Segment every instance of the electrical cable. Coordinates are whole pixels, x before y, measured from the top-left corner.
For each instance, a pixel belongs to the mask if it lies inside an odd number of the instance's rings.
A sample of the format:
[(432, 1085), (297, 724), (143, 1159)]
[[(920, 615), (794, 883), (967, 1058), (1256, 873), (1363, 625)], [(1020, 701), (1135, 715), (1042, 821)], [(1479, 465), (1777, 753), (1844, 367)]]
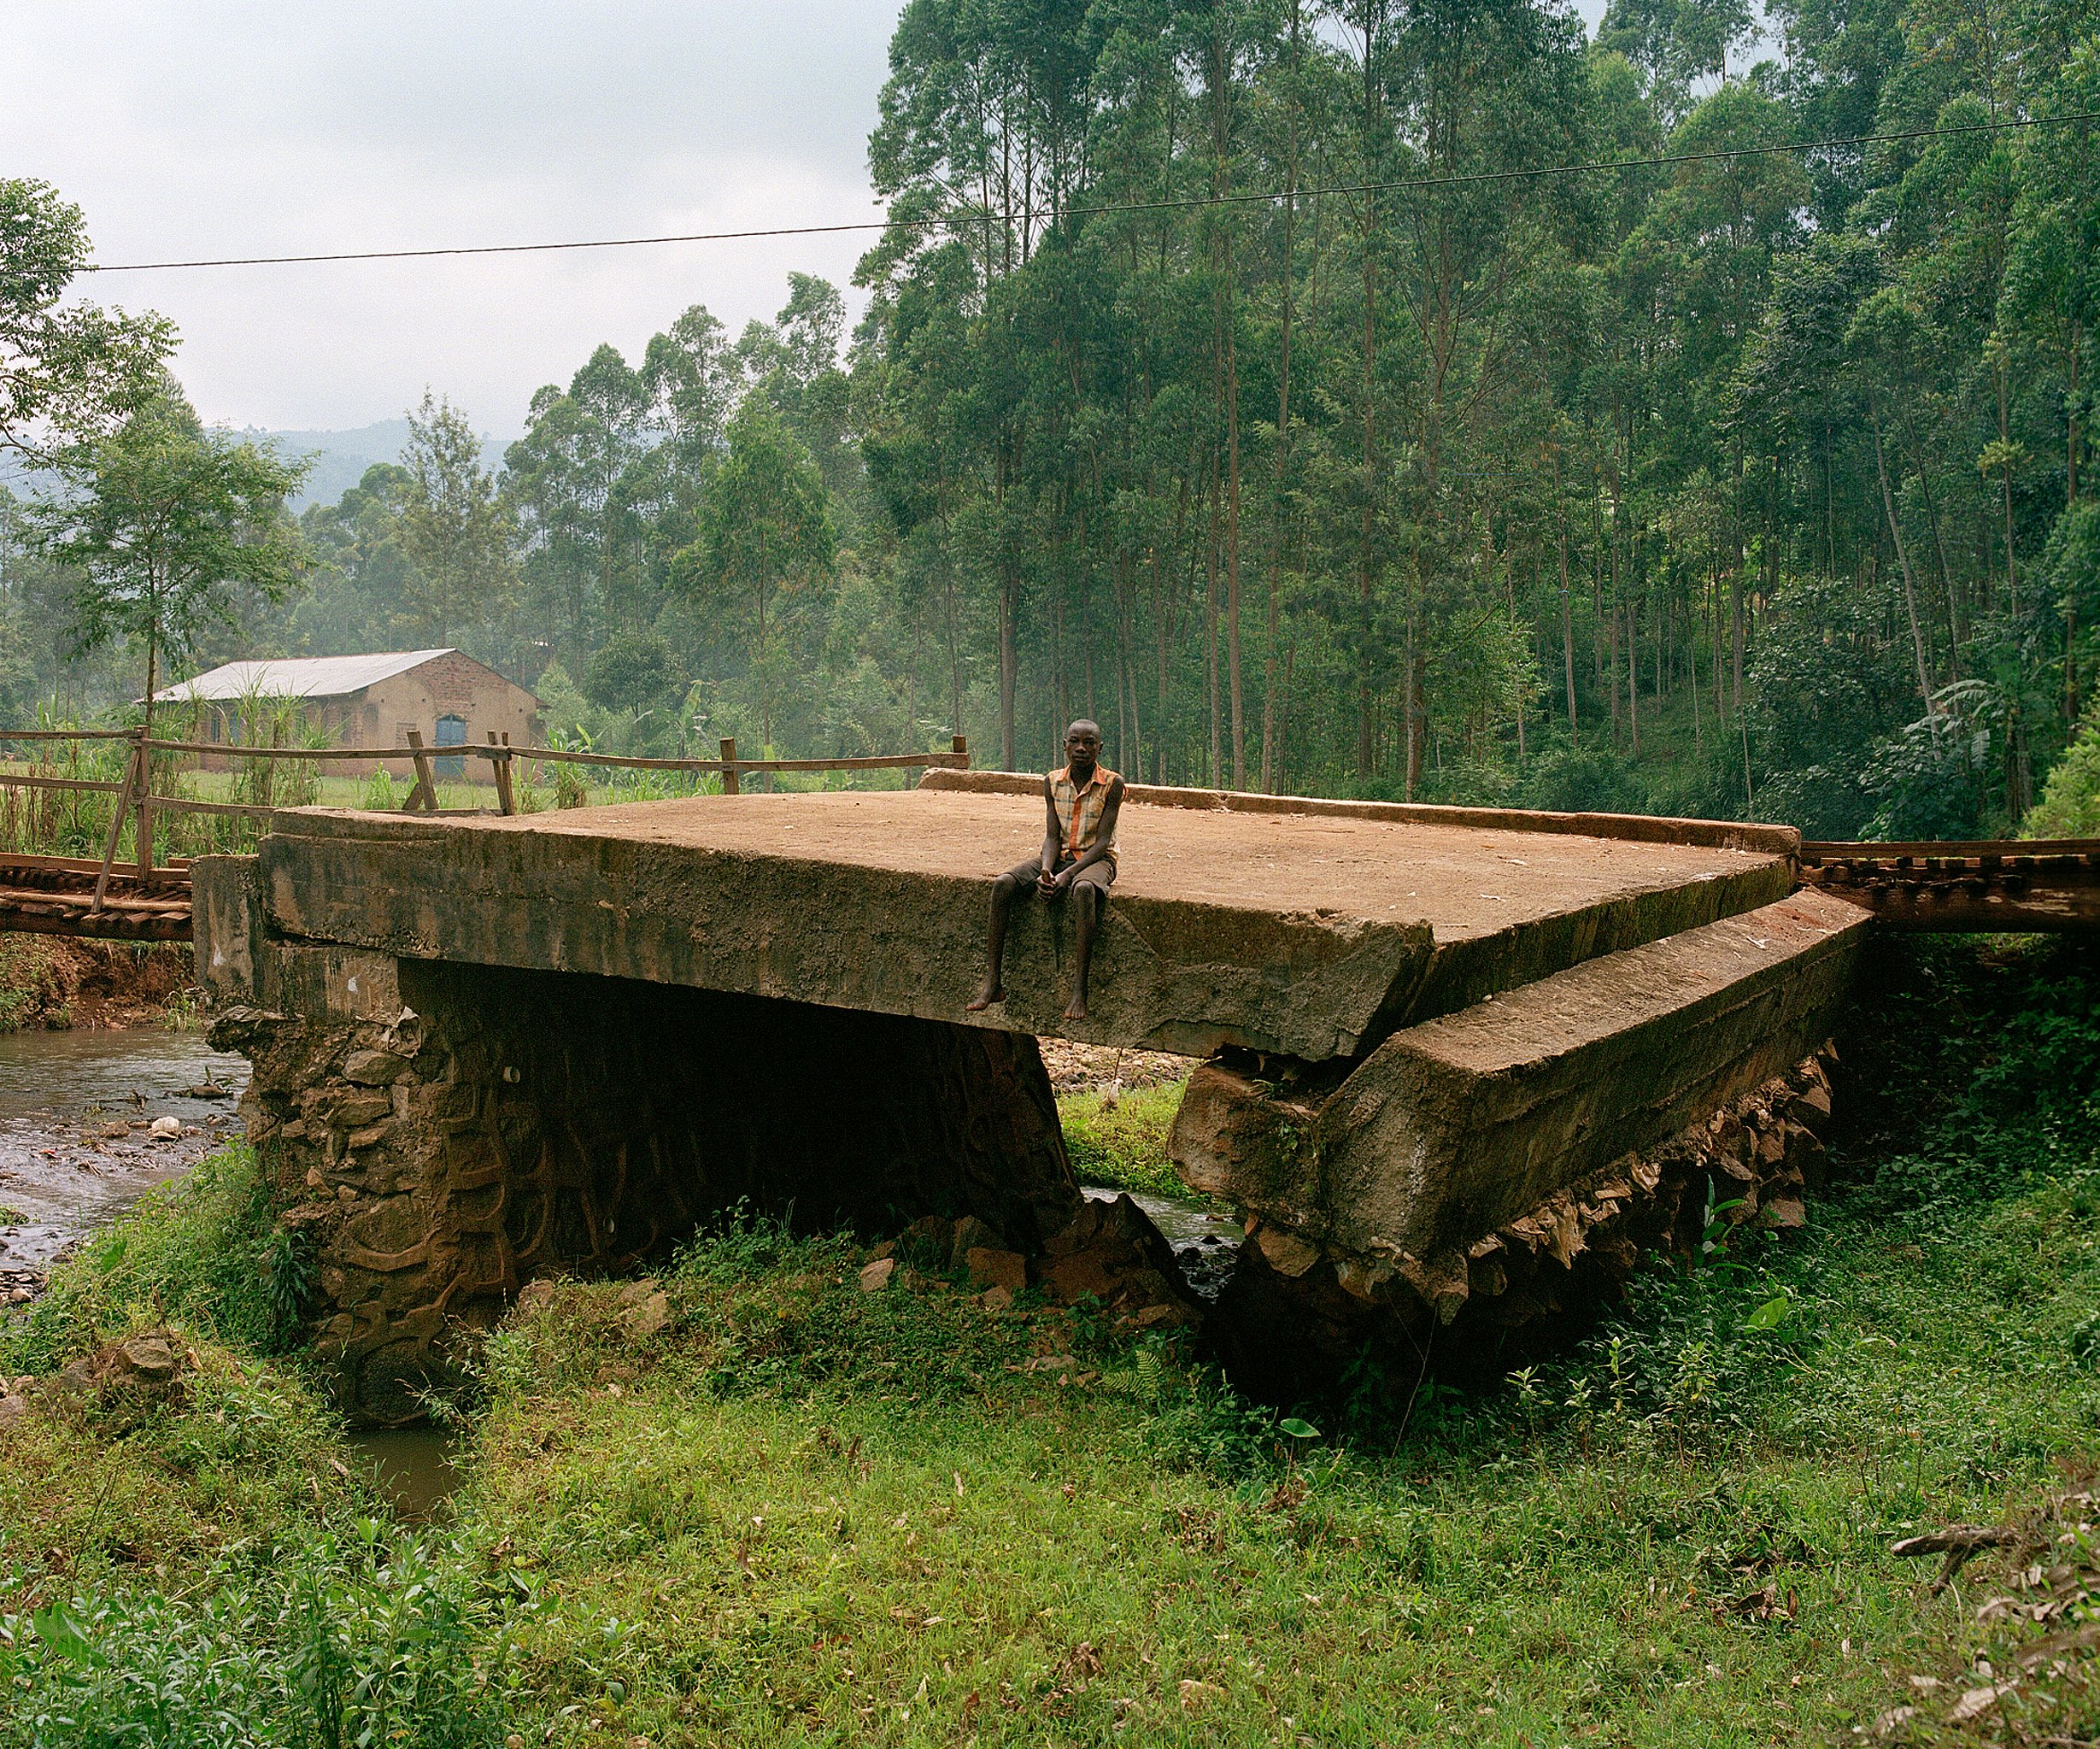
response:
[[(1501, 181), (1528, 180), (1892, 144), (2100, 120), (2100, 111), (2082, 111), (1860, 136), (1624, 159), (1316, 186), (1295, 191), (1223, 193), (1051, 209), (1036, 216), (1049, 220), (1281, 202), (1346, 196), (1410, 192)], [(818, 225), (564, 241), (324, 252), (280, 255), (177, 260), (84, 266), (82, 273), (105, 273), (584, 251), (873, 232), (959, 230), (1013, 222), (1011, 215), (977, 211)]]

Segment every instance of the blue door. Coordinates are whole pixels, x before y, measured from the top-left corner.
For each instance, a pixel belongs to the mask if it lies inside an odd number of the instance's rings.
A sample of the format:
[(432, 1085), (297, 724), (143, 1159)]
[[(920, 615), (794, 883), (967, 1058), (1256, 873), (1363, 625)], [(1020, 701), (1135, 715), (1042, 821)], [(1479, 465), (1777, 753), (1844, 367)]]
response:
[[(466, 739), (466, 725), (465, 719), (457, 714), (448, 713), (437, 718), (435, 725), (434, 744), (438, 748), (465, 746)], [(465, 763), (462, 756), (438, 759), (436, 768), (438, 778), (457, 779), (464, 777)]]

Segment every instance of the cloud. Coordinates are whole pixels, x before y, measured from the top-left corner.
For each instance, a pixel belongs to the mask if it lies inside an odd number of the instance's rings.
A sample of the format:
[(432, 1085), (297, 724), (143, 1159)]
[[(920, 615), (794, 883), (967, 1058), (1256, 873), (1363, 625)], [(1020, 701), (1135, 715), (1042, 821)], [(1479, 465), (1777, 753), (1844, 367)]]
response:
[[(707, 0), (641, 0), (625, 5), (369, 4), (50, 3), (9, 9), (10, 102), (0, 116), (0, 160), (9, 173), (42, 176), (85, 207), (103, 261), (754, 227), (875, 216), (864, 160), (899, 0), (754, 4)], [(585, 255), (149, 273), (92, 281), (98, 299), (166, 311), (184, 331), (179, 373), (206, 416), (240, 425), (339, 428), (395, 415), (433, 387), (500, 436), (516, 431), (533, 388), (566, 377), (604, 339), (631, 353), (689, 304), (703, 302), (733, 328), (778, 308), (790, 268), (845, 280), (866, 239), (848, 237), (676, 247)]]

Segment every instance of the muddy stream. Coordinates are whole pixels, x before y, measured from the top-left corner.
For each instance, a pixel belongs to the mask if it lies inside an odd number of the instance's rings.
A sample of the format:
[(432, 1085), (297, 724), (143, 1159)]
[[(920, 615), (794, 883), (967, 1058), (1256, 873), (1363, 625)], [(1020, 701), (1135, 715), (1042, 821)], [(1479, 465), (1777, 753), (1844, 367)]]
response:
[(212, 1052), (201, 1034), (139, 1027), (123, 1030), (83, 1030), (0, 1034), (0, 1300), (27, 1296), (46, 1265), (69, 1245), (112, 1218), (154, 1186), (185, 1171), (223, 1135), (238, 1130), (233, 1105), (248, 1077), (245, 1059)]
[[(181, 1175), (223, 1136), (239, 1133), (234, 1105), (249, 1077), (245, 1059), (212, 1052), (200, 1033), (144, 1027), (0, 1034), (0, 1307), (27, 1302), (40, 1289), (45, 1271), (67, 1248), (114, 1218), (154, 1187)], [(455, 1480), (449, 1436), (425, 1428), (354, 1435), (352, 1443), (371, 1460), (383, 1490), (403, 1518), (425, 1519), (439, 1507)]]

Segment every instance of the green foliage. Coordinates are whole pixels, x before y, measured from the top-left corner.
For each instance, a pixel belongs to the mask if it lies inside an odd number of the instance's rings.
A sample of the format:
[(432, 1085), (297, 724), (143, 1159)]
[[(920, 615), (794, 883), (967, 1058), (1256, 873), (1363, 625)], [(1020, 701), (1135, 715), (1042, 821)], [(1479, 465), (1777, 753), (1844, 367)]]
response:
[(409, 441), (403, 455), (398, 515), (391, 532), (407, 564), (393, 614), (398, 631), (429, 643), (447, 644), (454, 627), (496, 619), (507, 611), (516, 581), (516, 530), (511, 505), (500, 496), (496, 480), (483, 465), (480, 440), (463, 413), (426, 392), (419, 409), (409, 415)]
[(584, 670), (584, 691), (589, 701), (604, 709), (634, 713), (664, 707), (666, 701), (677, 701), (685, 690), (677, 670), (677, 660), (667, 641), (655, 632), (618, 631), (592, 654)]
[(1528, 806), (1552, 811), (1636, 813), (1643, 811), (1647, 795), (1634, 767), (1624, 755), (1609, 748), (1557, 747), (1541, 756), (1528, 774), (1523, 801)]
[[(1905, 1674), (1955, 1677), (1974, 1649), (1975, 1596), (2003, 1582), (1984, 1555), (1962, 1596), (1927, 1597), (1890, 1542), (1954, 1521), (1993, 1523), (2057, 1486), (2055, 1464), (2100, 1425), (2092, 1302), (2100, 1282), (2100, 1048), (2090, 951), (1894, 942), (1868, 973), (1878, 1006), (1844, 1048), (1845, 1139), (1806, 1234), (1765, 1235), (1710, 1212), (1711, 1247), (1693, 1267), (1654, 1266), (1573, 1345), (1500, 1374), (1360, 1369), (1339, 1401), (1280, 1412), (1244, 1400), (1175, 1341), (1025, 1296), (995, 1312), (929, 1258), (863, 1293), (859, 1245), (736, 1211), (698, 1236), (652, 1282), (553, 1282), (488, 1339), (465, 1479), (448, 1529), (412, 1536), (360, 1522), (370, 1501), (303, 1386), (204, 1343), (186, 1400), (142, 1422), (31, 1417), (0, 1443), (0, 1745), (107, 1740), (481, 1744), (504, 1738), (720, 1742), (883, 1734), (900, 1744), (1038, 1737), (1259, 1741), (1276, 1721), (1341, 1717), (1364, 1740), (1440, 1740), (1456, 1723), (1537, 1743), (1591, 1734), (1654, 1746), (1845, 1738), (1912, 1695)], [(228, 1194), (167, 1203), (151, 1218), (197, 1253), (226, 1243)], [(114, 1272), (98, 1303), (120, 1304), (139, 1251), (91, 1248), (74, 1268)]]
[(232, 625), (235, 585), (245, 586), (266, 600), (280, 600), (295, 584), (302, 550), (297, 531), (284, 514), (284, 500), (304, 476), (307, 463), (284, 461), (263, 448), (206, 427), (173, 387), (165, 396), (131, 414), (109, 437), (65, 459), (66, 491), (36, 502), (29, 517), (45, 556), (79, 574), (77, 647), (85, 649), (123, 637), (144, 646), (147, 693), (158, 690), (160, 659), (186, 653), (208, 627)]
[(91, 443), (161, 391), (163, 363), (176, 346), (173, 326), (157, 315), (128, 316), (67, 296), (67, 285), (88, 264), (91, 251), (82, 213), (45, 183), (0, 177), (0, 450), (46, 466), (80, 443)]
[(1059, 1113), (1072, 1170), (1082, 1183), (1173, 1196), (1187, 1196), (1167, 1153), (1166, 1140), (1187, 1082), (1181, 1080), (1108, 1095), (1099, 1090), (1064, 1095), (1059, 1100)]
[(264, 1356), (282, 1353), (297, 1334), (299, 1315), (312, 1287), (314, 1264), (308, 1241), (277, 1224), (267, 1183), (245, 1143), (231, 1142), (205, 1156), (188, 1176), (156, 1188), (52, 1270), (49, 1290), (26, 1318), (0, 1328), (0, 1371), (44, 1370), (126, 1330), (173, 1318), (210, 1333), (215, 1339)]
[(1935, 694), (1933, 711), (1879, 744), (1862, 779), (1880, 803), (1863, 831), (1866, 837), (1896, 841), (1978, 837), (1990, 800), (1996, 746), (2002, 745), (2006, 712), (2003, 697), (1986, 682), (1962, 682)]
[(2021, 836), (2028, 837), (2100, 837), (2100, 694), (2085, 709), (2079, 734), (2050, 776), (2039, 801), (2021, 822)]
[(477, 1749), (502, 1743), (508, 1677), (504, 1608), (474, 1581), (465, 1550), (443, 1540), (392, 1532), (371, 1518), (346, 1522), (298, 1542), (284, 1564), (257, 1566), (247, 1554), (221, 1559), (197, 1576), (200, 1596), (175, 1596), (124, 1581), (8, 1614), (5, 1605), (27, 1588), (24, 1573), (0, 1574), (0, 1677), (12, 1695), (0, 1744), (150, 1744), (159, 1749), (239, 1744), (339, 1749), (380, 1742), (430, 1749)]
[(771, 745), (773, 714), (783, 696), (797, 688), (804, 665), (790, 636), (813, 617), (812, 594), (831, 580), (836, 562), (836, 538), (821, 477), (805, 444), (760, 397), (748, 396), (727, 426), (725, 449), (707, 469), (695, 543), (673, 561), (674, 571), (693, 589), (745, 627), (751, 704), (759, 716), (762, 744)]

